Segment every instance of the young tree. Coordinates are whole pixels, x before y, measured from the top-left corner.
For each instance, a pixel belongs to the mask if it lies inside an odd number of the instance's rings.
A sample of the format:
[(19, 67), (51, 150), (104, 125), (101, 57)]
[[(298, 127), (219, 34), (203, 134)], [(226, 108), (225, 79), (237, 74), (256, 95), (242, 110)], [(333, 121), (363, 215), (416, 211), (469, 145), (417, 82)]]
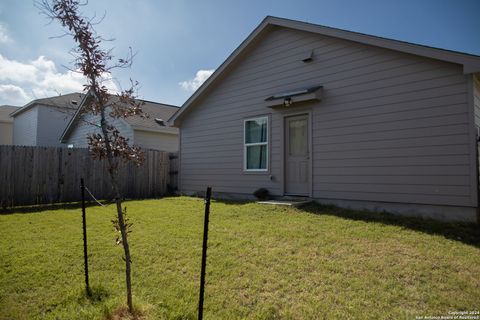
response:
[(126, 209), (122, 211), (122, 201), (117, 174), (117, 169), (120, 161), (124, 160), (133, 161), (138, 165), (142, 164), (144, 157), (143, 152), (137, 147), (129, 145), (128, 139), (122, 136), (112, 120), (137, 115), (144, 116), (142, 109), (142, 102), (135, 101), (135, 94), (138, 83), (132, 82), (132, 86), (113, 97), (102, 83), (106, 76), (110, 75), (112, 68), (130, 67), (133, 56), (131, 52), (127, 58), (114, 61), (110, 50), (106, 50), (101, 47), (104, 39), (97, 35), (94, 28), (95, 22), (83, 16), (79, 9), (87, 3), (81, 3), (77, 0), (41, 0), (37, 4), (50, 19), (58, 21), (66, 30), (66, 34), (71, 35), (76, 43), (73, 53), (75, 58), (74, 65), (75, 69), (86, 77), (87, 83), (84, 87), (84, 91), (87, 95), (82, 112), (92, 114), (100, 118), (99, 131), (88, 136), (88, 143), (90, 151), (95, 158), (108, 161), (108, 171), (116, 203), (117, 217), (113, 222), (116, 229), (121, 234), (121, 238), (117, 238), (117, 243), (122, 243), (124, 251), (125, 271), (127, 294), (127, 303), (129, 312), (133, 313), (132, 291), (131, 284), (131, 258), (128, 240), (128, 236), (130, 224), (126, 218)]

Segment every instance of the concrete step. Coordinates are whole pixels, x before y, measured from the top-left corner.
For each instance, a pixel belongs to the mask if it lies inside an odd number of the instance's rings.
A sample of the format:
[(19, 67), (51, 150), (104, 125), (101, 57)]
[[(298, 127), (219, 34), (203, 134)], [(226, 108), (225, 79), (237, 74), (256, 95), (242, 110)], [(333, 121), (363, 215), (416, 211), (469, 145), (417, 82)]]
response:
[(312, 199), (303, 197), (303, 199), (294, 199), (296, 200), (288, 199), (278, 199), (262, 201), (261, 201), (256, 202), (260, 204), (271, 205), (276, 205), (291, 206), (298, 207), (304, 205), (313, 201)]

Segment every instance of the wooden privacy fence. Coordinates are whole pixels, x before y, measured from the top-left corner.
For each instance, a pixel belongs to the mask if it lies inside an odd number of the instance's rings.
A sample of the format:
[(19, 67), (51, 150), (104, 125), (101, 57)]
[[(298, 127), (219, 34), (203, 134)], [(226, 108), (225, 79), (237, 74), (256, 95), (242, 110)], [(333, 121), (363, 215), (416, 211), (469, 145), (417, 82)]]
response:
[[(73, 149), (48, 147), (0, 146), (0, 204), (3, 208), (22, 205), (32, 205), (76, 201), (80, 201), (80, 179), (84, 177), (86, 186), (97, 199), (111, 199), (113, 194), (109, 180), (106, 161), (94, 160), (87, 149)], [(177, 179), (171, 173), (169, 153), (156, 150), (144, 150), (146, 160), (142, 166), (138, 167), (130, 162), (121, 162), (118, 172), (121, 193), (123, 197), (134, 199), (161, 197), (178, 184), (170, 179)]]

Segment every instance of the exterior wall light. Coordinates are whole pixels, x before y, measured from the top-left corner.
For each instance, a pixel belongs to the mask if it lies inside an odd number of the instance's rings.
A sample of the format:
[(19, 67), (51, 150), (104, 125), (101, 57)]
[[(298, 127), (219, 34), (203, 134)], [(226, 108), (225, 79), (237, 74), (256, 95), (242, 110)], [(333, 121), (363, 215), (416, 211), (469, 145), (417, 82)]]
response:
[(283, 104), (285, 107), (290, 107), (292, 104), (292, 100), (289, 96), (289, 98), (285, 98)]

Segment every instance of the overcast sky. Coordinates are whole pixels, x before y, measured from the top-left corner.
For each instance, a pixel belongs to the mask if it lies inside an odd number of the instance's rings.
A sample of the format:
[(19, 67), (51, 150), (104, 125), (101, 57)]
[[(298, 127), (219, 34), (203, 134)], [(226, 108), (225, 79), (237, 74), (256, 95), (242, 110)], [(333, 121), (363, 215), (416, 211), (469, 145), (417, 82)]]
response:
[[(97, 26), (98, 33), (107, 38), (115, 38), (114, 42), (104, 43), (108, 47), (114, 47), (114, 55), (125, 56), (130, 45), (137, 54), (132, 68), (115, 73), (113, 81), (109, 85), (111, 89), (120, 88), (119, 83), (127, 87), (131, 77), (141, 83), (140, 97), (149, 100), (178, 105), (182, 104), (193, 92), (227, 57), (267, 15), (272, 15), (437, 47), (480, 55), (480, 0), (361, 0), (301, 1), (199, 0), (90, 0), (85, 12), (89, 14), (106, 15), (101, 25)], [(57, 22), (50, 23), (39, 11), (32, 0), (0, 0), (0, 104), (22, 105), (33, 99), (82, 90), (83, 77), (65, 68), (71, 66), (70, 48), (74, 45), (70, 38), (51, 38), (63, 34)]]

